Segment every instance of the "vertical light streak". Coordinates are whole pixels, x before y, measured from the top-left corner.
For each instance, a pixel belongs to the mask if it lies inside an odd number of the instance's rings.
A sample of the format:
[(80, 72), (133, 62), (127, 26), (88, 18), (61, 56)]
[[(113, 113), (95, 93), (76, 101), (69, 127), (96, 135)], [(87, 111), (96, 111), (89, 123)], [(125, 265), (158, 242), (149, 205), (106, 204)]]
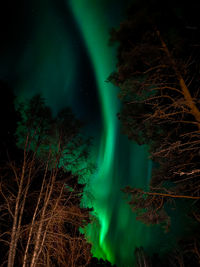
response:
[(71, 0), (69, 3), (83, 35), (94, 69), (96, 73), (96, 78), (98, 86), (100, 101), (102, 104), (102, 109), (103, 125), (98, 163), (99, 171), (93, 185), (94, 191), (93, 193), (96, 199), (94, 205), (95, 211), (100, 222), (99, 244), (107, 258), (112, 261), (111, 253), (108, 249), (108, 245), (106, 242), (105, 238), (108, 231), (111, 217), (111, 211), (108, 202), (109, 195), (112, 188), (113, 164), (115, 149), (115, 145), (117, 130), (117, 121), (116, 114), (118, 110), (118, 102), (116, 98), (116, 89), (110, 84), (105, 82), (106, 80), (115, 66), (113, 49), (109, 48), (107, 44), (109, 36), (107, 31), (108, 27), (108, 23), (106, 20), (106, 16), (103, 16), (104, 11), (103, 6), (103, 1), (90, 1), (92, 0), (77, 1)]

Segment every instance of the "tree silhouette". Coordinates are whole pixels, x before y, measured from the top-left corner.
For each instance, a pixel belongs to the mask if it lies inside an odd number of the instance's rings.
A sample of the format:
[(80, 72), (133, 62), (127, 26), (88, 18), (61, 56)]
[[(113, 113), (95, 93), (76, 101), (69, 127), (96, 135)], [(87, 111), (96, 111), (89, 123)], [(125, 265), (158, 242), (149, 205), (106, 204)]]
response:
[(19, 148), (24, 146), (27, 134), (28, 134), (30, 142), (28, 149), (33, 151), (37, 150), (37, 156), (40, 158), (46, 158), (50, 148), (55, 158), (59, 155), (59, 165), (69, 171), (80, 176), (85, 176), (88, 172), (91, 173), (94, 168), (94, 164), (86, 164), (89, 160), (89, 154), (91, 143), (91, 138), (83, 136), (82, 131), (83, 123), (75, 117), (70, 108), (68, 107), (60, 111), (57, 115), (53, 117), (50, 108), (46, 106), (44, 99), (39, 95), (37, 95), (25, 103), (20, 103), (18, 106), (18, 111), (21, 115), (21, 119), (18, 124), (17, 132), (16, 132)]
[[(37, 96), (31, 100), (26, 109), (23, 104), (19, 110), (23, 116), (21, 121), (18, 126), (17, 136), (19, 141), (18, 146), (24, 146), (20, 157), (13, 160), (8, 160), (6, 165), (0, 165), (0, 196), (1, 202), (0, 209), (1, 217), (0, 221), (1, 237), (1, 243), (4, 254), (1, 260), (2, 265), (13, 266), (68, 266), (85, 266), (90, 262), (91, 256), (91, 245), (86, 242), (85, 236), (78, 231), (80, 227), (84, 228), (91, 220), (90, 209), (81, 207), (81, 201), (84, 185), (79, 183), (79, 177), (71, 172), (69, 172), (61, 162), (66, 148), (71, 142), (79, 144), (75, 142), (81, 138), (77, 136), (79, 132), (80, 126), (76, 124), (75, 117), (68, 111), (64, 114), (59, 114), (59, 119), (53, 119), (49, 108), (47, 108), (41, 98)], [(67, 127), (64, 128), (66, 121), (68, 121)]]
[[(139, 3), (130, 8), (128, 19), (122, 23), (117, 30), (112, 30), (111, 42), (119, 41), (117, 71), (108, 78), (121, 89), (119, 96), (122, 102), (122, 109), (119, 115), (122, 125), (123, 132), (131, 139), (141, 144), (149, 144), (151, 159), (158, 165), (153, 171), (148, 193), (140, 189), (125, 188), (125, 192), (132, 195), (131, 205), (139, 214), (137, 218), (147, 223), (154, 223), (165, 222), (169, 226), (169, 218), (165, 210), (165, 203), (178, 198), (187, 198), (199, 200), (200, 196), (200, 190), (199, 177), (200, 173), (199, 158), (200, 111), (199, 98), (199, 86), (200, 40), (198, 34), (191, 34), (192, 29), (187, 26), (189, 22), (198, 27), (199, 23), (196, 19), (188, 16), (184, 5), (177, 7), (170, 0), (163, 8), (158, 1)], [(182, 16), (178, 15), (180, 11)]]

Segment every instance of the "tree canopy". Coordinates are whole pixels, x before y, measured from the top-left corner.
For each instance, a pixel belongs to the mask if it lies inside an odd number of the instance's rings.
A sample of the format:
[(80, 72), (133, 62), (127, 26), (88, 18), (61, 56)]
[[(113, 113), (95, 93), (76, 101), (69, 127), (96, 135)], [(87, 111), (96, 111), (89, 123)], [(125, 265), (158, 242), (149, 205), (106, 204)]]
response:
[(17, 139), (17, 145), (23, 149), (27, 137), (27, 133), (30, 141), (30, 146), (27, 148), (35, 152), (37, 149), (37, 154), (39, 158), (46, 158), (50, 150), (53, 158), (55, 159), (59, 153), (59, 161), (60, 167), (62, 167), (66, 170), (83, 177), (94, 170), (94, 165), (89, 159), (89, 153), (91, 145), (91, 138), (84, 136), (82, 129), (84, 125), (80, 120), (75, 117), (72, 111), (69, 107), (63, 109), (55, 116), (53, 116), (50, 108), (46, 105), (44, 99), (39, 95), (37, 95), (28, 101), (20, 103), (18, 106), (18, 111), (21, 116), (21, 120), (19, 121), (16, 133)]
[(131, 195), (130, 205), (137, 214), (139, 219), (148, 224), (163, 224), (166, 230), (169, 230), (170, 222), (170, 217), (168, 213), (168, 207), (178, 199), (193, 200), (197, 202), (191, 207), (190, 214), (196, 222), (200, 221), (199, 216), (200, 182), (199, 184), (200, 168), (199, 164), (200, 106), (199, 100), (200, 94), (199, 88), (200, 44), (199, 32), (200, 26), (195, 5), (186, 6), (182, 3), (178, 4), (170, 1), (164, 4), (158, 1), (138, 1), (129, 9), (127, 19), (118, 28), (111, 31), (111, 42), (118, 42), (118, 56), (117, 69), (108, 79), (120, 88), (119, 97), (122, 103), (122, 108), (118, 116), (122, 123), (122, 131), (132, 140), (140, 144), (148, 144), (150, 156), (156, 167), (153, 170), (148, 192), (143, 189), (126, 187), (123, 191)]
[[(50, 109), (45, 104), (44, 100), (39, 96), (35, 96), (27, 102), (20, 105), (18, 109), (19, 117), (16, 135), (18, 148), (9, 147), (9, 153), (12, 157), (5, 158), (0, 163), (0, 202), (1, 260), (1, 265), (14, 266), (29, 266), (33, 267), (38, 266), (84, 266), (88, 265), (92, 257), (91, 252), (91, 246), (86, 240), (84, 236), (79, 230), (91, 222), (92, 217), (90, 213), (91, 209), (82, 206), (81, 202), (85, 185), (80, 183), (79, 166), (73, 173), (71, 170), (73, 164), (78, 165), (81, 161), (86, 159), (89, 155), (87, 140), (80, 134), (81, 122), (77, 120), (69, 108), (62, 110), (54, 119)], [(75, 163), (69, 160), (63, 160), (67, 153)], [(84, 175), (82, 169), (80, 174)]]

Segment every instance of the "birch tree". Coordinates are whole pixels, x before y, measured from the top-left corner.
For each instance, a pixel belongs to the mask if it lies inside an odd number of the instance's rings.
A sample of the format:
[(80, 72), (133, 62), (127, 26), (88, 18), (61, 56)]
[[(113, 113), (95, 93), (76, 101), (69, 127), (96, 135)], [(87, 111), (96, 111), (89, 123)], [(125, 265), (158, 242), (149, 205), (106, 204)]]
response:
[[(25, 114), (26, 118), (19, 124), (21, 136), (20, 144), (25, 146), (21, 153), (21, 157), (11, 161), (8, 160), (7, 165), (0, 168), (0, 197), (2, 201), (0, 206), (1, 218), (0, 222), (1, 228), (1, 238), (2, 246), (7, 253), (2, 260), (2, 266), (29, 266), (33, 267), (40, 266), (85, 266), (90, 262), (91, 256), (91, 245), (87, 243), (84, 235), (79, 232), (79, 228), (83, 228), (91, 221), (90, 209), (81, 207), (81, 201), (84, 185), (79, 183), (79, 177), (66, 169), (61, 163), (63, 156), (63, 152), (68, 144), (72, 143), (78, 133), (79, 126), (74, 123), (74, 117), (71, 117), (71, 123), (66, 132), (63, 124), (59, 120), (55, 123), (45, 106), (39, 105), (37, 115), (37, 109), (30, 106), (35, 117), (28, 117), (29, 113)], [(70, 121), (70, 113), (67, 112), (68, 116)], [(57, 140), (53, 139), (56, 133)], [(51, 128), (57, 125), (56, 129)], [(71, 158), (75, 155), (72, 153)], [(50, 132), (53, 131), (54, 135)]]

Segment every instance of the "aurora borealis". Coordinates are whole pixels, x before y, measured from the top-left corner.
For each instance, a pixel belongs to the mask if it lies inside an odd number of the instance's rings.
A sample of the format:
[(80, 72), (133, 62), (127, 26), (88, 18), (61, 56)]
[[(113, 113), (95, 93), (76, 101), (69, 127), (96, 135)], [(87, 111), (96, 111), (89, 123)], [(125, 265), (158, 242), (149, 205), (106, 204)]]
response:
[[(90, 228), (88, 232), (93, 244), (98, 244), (94, 249), (94, 254), (100, 257), (106, 257), (110, 262), (115, 262), (117, 252), (121, 247), (113, 247), (113, 243), (123, 242), (122, 234), (125, 230), (127, 226), (132, 220), (130, 213), (122, 201), (119, 201), (120, 193), (120, 188), (125, 184), (120, 180), (123, 180), (123, 173), (121, 171), (126, 163), (121, 162), (125, 160), (119, 155), (122, 151), (117, 148), (122, 144), (125, 153), (131, 153), (129, 146), (119, 135), (119, 124), (116, 115), (119, 108), (119, 103), (116, 97), (116, 89), (110, 84), (105, 81), (114, 68), (115, 58), (115, 52), (108, 46), (109, 32), (109, 17), (105, 17), (105, 9), (109, 15), (108, 4), (100, 2), (88, 1), (80, 2), (70, 1), (70, 5), (82, 33), (91, 60), (94, 67), (101, 106), (103, 122), (103, 130), (100, 137), (100, 143), (98, 155), (98, 172), (92, 183), (92, 192), (96, 199), (93, 206), (99, 220), (100, 225), (100, 229)], [(148, 179), (148, 160), (142, 157), (148, 156), (141, 155), (140, 159), (140, 163), (144, 164), (144, 172), (140, 175)], [(130, 252), (122, 250), (121, 258), (124, 256), (123, 263), (127, 257), (126, 253), (130, 254)], [(126, 166), (126, 171), (135, 163), (131, 162)], [(127, 246), (128, 242), (125, 238), (124, 245)], [(136, 153), (145, 154), (143, 150)], [(135, 154), (136, 147), (132, 148)], [(97, 236), (96, 231), (100, 231)], [(88, 15), (85, 16), (86, 10)], [(114, 221), (118, 221), (116, 225)], [(129, 173), (132, 174), (130, 169)], [(115, 229), (113, 232), (113, 226)], [(139, 229), (136, 230), (137, 233)]]
[(87, 190), (92, 194), (92, 200), (86, 195), (83, 203), (92, 207), (98, 222), (88, 226), (86, 233), (89, 240), (92, 244), (92, 252), (95, 257), (106, 259), (121, 266), (132, 266), (134, 248), (138, 245), (153, 251), (163, 242), (163, 251), (165, 247), (165, 241), (168, 237), (157, 227), (148, 227), (137, 221), (120, 189), (127, 185), (142, 187), (147, 186), (151, 172), (151, 163), (148, 157), (148, 148), (131, 143), (120, 133), (120, 124), (116, 115), (121, 107), (117, 95), (118, 89), (106, 81), (109, 75), (114, 71), (116, 62), (116, 52), (114, 47), (108, 46), (109, 32), (110, 28), (118, 25), (123, 15), (123, 11), (126, 3), (122, 1), (82, 0), (39, 1), (31, 0), (22, 11), (19, 7), (18, 13), (23, 17), (18, 25), (17, 31), (22, 33), (13, 36), (13, 43), (5, 50), (1, 66), (1, 78), (10, 81), (19, 99), (25, 99), (37, 93), (41, 93), (55, 113), (64, 106), (70, 106), (76, 115), (85, 121), (87, 134), (94, 138), (93, 147), (91, 153), (91, 159), (97, 166), (97, 170), (89, 179)]

